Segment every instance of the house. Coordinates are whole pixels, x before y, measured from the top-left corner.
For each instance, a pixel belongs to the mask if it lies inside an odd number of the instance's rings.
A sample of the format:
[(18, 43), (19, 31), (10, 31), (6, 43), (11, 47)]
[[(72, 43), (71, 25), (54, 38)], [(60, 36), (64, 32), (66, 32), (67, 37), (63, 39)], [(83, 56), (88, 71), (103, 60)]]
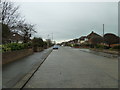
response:
[(11, 32), (10, 36), (9, 37), (9, 41), (12, 43), (23, 43), (23, 38), (24, 40), (23, 36), (19, 35), (21, 34)]
[(80, 39), (73, 39), (73, 43), (75, 44), (79, 44), (78, 40)]
[(86, 36), (86, 37), (88, 40), (88, 44), (92, 44), (92, 38), (98, 37), (102, 39), (102, 38), (103, 37), (98, 34), (92, 31), (89, 35)]
[(81, 36), (79, 39), (79, 43), (82, 44), (86, 42), (87, 40), (88, 42), (87, 36)]
[(93, 37), (96, 36), (100, 36), (100, 35), (92, 31), (89, 35), (87, 35), (88, 40)]

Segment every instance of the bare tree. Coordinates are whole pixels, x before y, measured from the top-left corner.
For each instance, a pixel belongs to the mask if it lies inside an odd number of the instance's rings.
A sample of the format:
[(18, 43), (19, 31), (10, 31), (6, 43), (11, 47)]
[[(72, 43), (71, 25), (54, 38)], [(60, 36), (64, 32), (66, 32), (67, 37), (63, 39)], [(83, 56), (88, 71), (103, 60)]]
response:
[[(1, 21), (3, 25), (8, 26), (10, 31), (12, 32), (21, 33), (22, 34), (24, 39), (24, 43), (28, 42), (33, 32), (37, 32), (34, 30), (34, 26), (36, 26), (25, 22), (25, 20), (22, 16), (21, 18), (19, 11), (18, 13), (19, 6), (14, 6), (16, 5), (12, 2), (10, 2), (5, 0), (1, 2), (2, 10), (2, 16)], [(7, 32), (3, 29), (2, 28), (2, 32), (6, 33)]]
[(18, 12), (19, 6), (15, 6), (13, 2), (6, 1), (2, 1), (1, 3), (2, 9), (2, 23), (11, 27), (17, 24), (20, 20), (20, 13)]
[(19, 24), (19, 28), (21, 29), (24, 40), (24, 43), (27, 43), (29, 40), (32, 34), (36, 32), (34, 29), (34, 26), (36, 26), (31, 24), (25, 23), (21, 24), (23, 23)]

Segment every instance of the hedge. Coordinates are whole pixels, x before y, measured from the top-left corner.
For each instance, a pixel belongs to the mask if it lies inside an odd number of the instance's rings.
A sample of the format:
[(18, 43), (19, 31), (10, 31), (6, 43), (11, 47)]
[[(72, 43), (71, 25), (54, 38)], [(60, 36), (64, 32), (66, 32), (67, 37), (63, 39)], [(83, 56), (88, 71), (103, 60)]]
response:
[(31, 47), (31, 44), (29, 43), (23, 43), (25, 44), (21, 43), (11, 43), (7, 44), (1, 45), (2, 49), (2, 52), (5, 52), (19, 50), (26, 49)]
[(120, 50), (120, 45), (112, 47), (112, 49), (115, 49)]

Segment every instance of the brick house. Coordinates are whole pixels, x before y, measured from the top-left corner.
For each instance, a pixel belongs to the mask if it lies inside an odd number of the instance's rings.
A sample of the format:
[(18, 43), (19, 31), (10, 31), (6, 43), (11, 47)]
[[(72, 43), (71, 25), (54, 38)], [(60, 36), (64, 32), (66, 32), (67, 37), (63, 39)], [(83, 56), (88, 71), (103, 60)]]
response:
[(10, 35), (9, 39), (11, 43), (22, 43), (23, 42), (23, 38), (20, 34), (16, 33), (13, 33), (13, 31)]
[(91, 39), (94, 37), (100, 37), (102, 40), (102, 36), (101, 36), (98, 34), (92, 31), (89, 35), (86, 36), (87, 40), (88, 38), (88, 43), (91, 44), (92, 44)]
[(88, 42), (87, 36), (81, 36), (79, 39), (79, 43), (81, 44), (86, 43), (87, 40)]

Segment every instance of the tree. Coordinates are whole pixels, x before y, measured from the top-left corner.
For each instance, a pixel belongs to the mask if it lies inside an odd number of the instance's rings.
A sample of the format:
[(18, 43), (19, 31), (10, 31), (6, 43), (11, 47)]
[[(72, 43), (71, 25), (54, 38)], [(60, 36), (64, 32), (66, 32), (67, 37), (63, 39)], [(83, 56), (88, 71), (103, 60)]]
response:
[(46, 39), (47, 44), (47, 48), (48, 47), (52, 46), (52, 41), (50, 39)]
[(20, 17), (20, 13), (18, 12), (19, 6), (15, 6), (13, 2), (5, 1), (1, 1), (2, 11), (2, 23), (12, 27), (15, 23), (16, 25), (18, 21), (19, 23), (20, 18), (18, 17)]
[(109, 45), (109, 48), (111, 44), (115, 44), (119, 43), (119, 37), (114, 34), (110, 33), (108, 33), (104, 35), (104, 42)]
[(44, 46), (42, 47), (47, 48), (47, 43), (48, 42), (44, 41)]
[[(34, 30), (34, 26), (36, 26), (25, 22), (25, 20), (22, 16), (21, 18), (19, 11), (18, 13), (19, 6), (15, 6), (13, 2), (11, 2), (3, 0), (4, 1), (1, 1), (2, 10), (2, 14), (1, 21), (0, 21), (6, 28), (2, 30), (3, 33), (6, 33), (8, 30), (9, 27), (9, 31), (12, 32), (18, 33), (22, 35), (24, 39), (24, 43), (27, 43), (29, 40), (33, 32), (37, 32)], [(4, 36), (6, 34), (2, 35)]]
[(15, 6), (13, 2), (8, 1), (4, 0), (2, 0), (0, 4), (2, 9), (1, 10), (1, 15), (2, 13), (0, 21), (2, 25), (2, 41), (3, 43), (6, 42), (10, 41), (8, 40), (10, 35), (13, 30), (17, 28), (19, 23), (21, 22), (25, 22), (23, 21), (25, 20), (20, 17), (20, 13), (18, 12), (19, 6)]
[(8, 26), (4, 24), (2, 24), (2, 38), (8, 38), (10, 34), (10, 30)]
[(9, 39), (10, 34), (11, 34), (10, 30), (8, 26), (4, 24), (2, 24), (2, 43), (6, 43), (6, 40)]
[(18, 26), (21, 30), (24, 40), (23, 42), (26, 43), (28, 42), (32, 34), (36, 32), (34, 29), (34, 26), (36, 26), (31, 24), (25, 23), (21, 24), (23, 23), (19, 24), (19, 26)]
[(34, 37), (32, 41), (33, 45), (33, 47), (43, 47), (44, 46), (44, 42), (42, 38), (40, 38)]

